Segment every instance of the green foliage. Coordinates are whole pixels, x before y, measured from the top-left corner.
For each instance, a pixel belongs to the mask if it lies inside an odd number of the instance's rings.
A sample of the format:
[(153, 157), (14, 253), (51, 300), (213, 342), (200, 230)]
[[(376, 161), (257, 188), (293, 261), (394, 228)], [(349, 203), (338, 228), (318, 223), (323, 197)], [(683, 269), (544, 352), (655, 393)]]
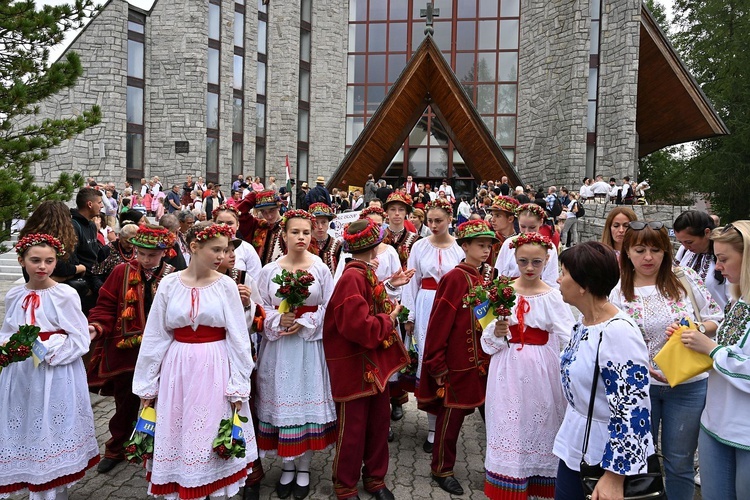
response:
[(49, 149), (100, 122), (101, 112), (97, 105), (77, 116), (66, 118), (38, 120), (34, 118), (40, 111), (39, 103), (74, 84), (83, 71), (78, 54), (69, 51), (64, 59), (48, 65), (50, 48), (62, 42), (67, 32), (82, 27), (95, 12), (92, 0), (75, 0), (75, 5), (45, 6), (38, 10), (33, 0), (0, 0), (0, 224), (0, 242), (8, 238), (9, 221), (14, 218), (25, 218), (42, 200), (69, 200), (74, 190), (84, 183), (81, 175), (61, 174), (55, 183), (42, 187), (35, 184), (30, 168), (34, 163), (47, 158)]
[(645, 194), (650, 204), (692, 205), (693, 201), (691, 197), (692, 190), (689, 180), (685, 174), (688, 162), (685, 156), (685, 152), (683, 146), (675, 146), (656, 151), (639, 160), (639, 179), (648, 180), (650, 188)]
[(658, 25), (665, 33), (669, 33), (670, 28), (668, 18), (667, 20), (666, 10), (664, 6), (654, 0), (645, 0), (644, 3), (655, 19)]
[(750, 29), (750, 2), (739, 0), (676, 0), (674, 6), (675, 19), (674, 42), (695, 77), (730, 131), (732, 135), (698, 142), (687, 164), (689, 182), (695, 191), (705, 193), (711, 201), (713, 210), (727, 220), (747, 219), (750, 214), (750, 133)]

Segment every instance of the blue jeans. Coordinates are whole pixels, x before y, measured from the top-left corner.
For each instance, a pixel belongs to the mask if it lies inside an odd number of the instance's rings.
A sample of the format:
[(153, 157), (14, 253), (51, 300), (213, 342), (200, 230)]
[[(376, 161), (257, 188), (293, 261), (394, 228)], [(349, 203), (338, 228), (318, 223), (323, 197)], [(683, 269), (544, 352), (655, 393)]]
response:
[(585, 495), (581, 483), (579, 472), (570, 469), (563, 460), (559, 461), (555, 486), (555, 500), (585, 500)]
[(750, 498), (750, 451), (723, 444), (701, 429), (699, 437), (700, 466), (701, 480), (701, 492), (703, 500), (733, 500)]
[(697, 448), (701, 414), (705, 404), (707, 378), (699, 381), (679, 385), (673, 388), (668, 386), (650, 385), (652, 434), (656, 440), (661, 426), (661, 452), (664, 457), (664, 465), (666, 474), (665, 487), (669, 500), (692, 500), (695, 493), (693, 459)]

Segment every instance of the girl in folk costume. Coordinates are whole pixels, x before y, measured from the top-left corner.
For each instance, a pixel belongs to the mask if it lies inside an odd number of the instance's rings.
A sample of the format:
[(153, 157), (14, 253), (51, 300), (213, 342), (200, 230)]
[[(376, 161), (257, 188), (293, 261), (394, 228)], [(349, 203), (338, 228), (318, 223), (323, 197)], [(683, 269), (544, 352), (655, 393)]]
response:
[[(427, 204), (427, 223), (433, 235), (420, 240), (413, 245), (406, 268), (415, 270), (414, 278), (402, 291), (402, 304), (410, 310), (405, 327), (406, 331), (413, 336), (418, 352), (418, 374), (422, 374), (422, 357), (424, 349), (428, 323), (432, 309), (438, 284), (444, 275), (458, 265), (465, 256), (464, 252), (448, 232), (448, 228), (452, 217), (452, 208), (449, 202), (443, 199), (437, 199)], [(431, 453), (433, 447), (436, 415), (428, 415), (428, 436), (422, 447), (426, 453)]]
[(47, 351), (38, 367), (30, 358), (12, 362), (4, 355), (0, 355), (0, 469), (0, 498), (7, 498), (13, 493), (28, 490), (30, 499), (68, 499), (68, 487), (83, 477), (86, 471), (100, 460), (82, 356), (88, 351), (90, 341), (86, 319), (82, 312), (79, 296), (71, 287), (57, 284), (50, 276), (64, 248), (60, 241), (47, 234), (33, 233), (22, 238), (16, 246), (19, 262), (29, 275), (29, 283), (12, 288), (5, 298), (6, 314), (0, 334), (0, 345), (5, 345), (22, 325), (34, 325), (41, 329), (38, 339)]
[(309, 211), (315, 218), (309, 251), (320, 258), (328, 267), (332, 275), (336, 273), (337, 266), (341, 260), (342, 244), (342, 240), (329, 235), (328, 231), (331, 221), (336, 218), (336, 215), (330, 207), (324, 203), (314, 203), (309, 206)]
[[(256, 412), (259, 420), (259, 447), (263, 455), (280, 455), (283, 460), (282, 475), (275, 489), (279, 498), (288, 498), (292, 492), (297, 499), (305, 498), (309, 492), (309, 474), (313, 451), (326, 449), (335, 443), (336, 414), (322, 342), (324, 315), (333, 290), (333, 279), (330, 271), (322, 260), (308, 252), (314, 219), (312, 215), (302, 210), (289, 210), (282, 220), (282, 236), (288, 249), (288, 254), (265, 266), (259, 278), (259, 290), (263, 305), (267, 313), (258, 360)], [(291, 312), (279, 313), (282, 298), (276, 295), (282, 287), (271, 280), (285, 272), (307, 271), (314, 278), (304, 305)]]
[[(243, 241), (240, 245), (235, 247), (235, 263), (234, 268), (245, 271), (252, 276), (258, 276), (262, 268), (261, 262), (257, 252), (250, 243)], [(225, 204), (222, 204), (213, 210), (211, 215), (214, 222), (218, 224), (224, 224), (235, 230), (235, 237), (241, 240), (243, 235), (239, 233), (239, 214), (236, 208)]]
[(156, 405), (157, 416), (153, 460), (148, 463), (149, 494), (171, 498), (190, 499), (207, 497), (221, 498), (234, 496), (244, 483), (254, 461), (257, 457), (255, 436), (251, 422), (241, 424), (247, 449), (245, 458), (222, 459), (211, 448), (221, 420), (230, 418), (234, 409), (247, 418), (250, 414), (248, 403), (251, 373), (254, 366), (248, 329), (244, 319), (242, 302), (232, 279), (217, 272), (233, 232), (227, 226), (199, 222), (188, 231), (187, 238), (192, 257), (187, 270), (164, 277), (159, 287), (146, 324), (133, 382), (133, 392), (142, 399), (142, 406)]
[[(517, 207), (516, 216), (518, 218), (520, 233), (538, 233), (542, 229), (546, 215), (544, 209), (533, 203), (527, 203)], [(501, 248), (496, 262), (495, 267), (499, 275), (515, 278), (521, 275), (516, 259), (515, 253), (510, 244), (518, 237), (511, 237), (506, 239)], [(557, 252), (553, 243), (548, 250), (548, 257), (541, 275), (542, 280), (548, 285), (553, 288), (559, 288), (557, 281), (559, 274)]]
[(437, 416), (437, 434), (432, 453), (431, 473), (433, 478), (441, 488), (452, 494), (461, 495), (464, 491), (453, 474), (458, 436), (464, 419), (478, 407), (483, 415), (488, 359), (480, 347), (481, 329), (474, 317), (472, 309), (461, 307), (462, 299), (474, 287), (486, 283), (492, 276), (492, 267), (484, 262), (487, 258), (496, 239), (494, 232), (486, 221), (471, 221), (463, 223), (457, 228), (456, 237), (466, 256), (464, 260), (442, 278), (438, 287), (428, 326), (423, 358), (422, 373), (417, 393), (420, 408)]
[(548, 238), (537, 233), (526, 233), (518, 236), (511, 244), (521, 275), (513, 283), (517, 298), (508, 320), (498, 319), (489, 324), (482, 335), (482, 348), (491, 358), (487, 387), (486, 429), (487, 433), (485, 494), (492, 500), (539, 498), (553, 498), (558, 461), (552, 451), (555, 437), (564, 417), (566, 405), (559, 378), (559, 353), (569, 339), (574, 320), (570, 307), (565, 304), (559, 291), (541, 280), (542, 271), (550, 257), (548, 251), (554, 246)]

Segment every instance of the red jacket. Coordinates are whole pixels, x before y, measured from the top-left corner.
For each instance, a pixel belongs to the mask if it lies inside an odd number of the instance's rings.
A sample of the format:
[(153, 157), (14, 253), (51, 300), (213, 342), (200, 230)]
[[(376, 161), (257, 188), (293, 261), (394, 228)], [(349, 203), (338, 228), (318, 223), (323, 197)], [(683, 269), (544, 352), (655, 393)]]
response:
[[(377, 394), (387, 389), (389, 377), (407, 365), (408, 355), (389, 314), (375, 312), (373, 286), (366, 277), (367, 265), (358, 261), (350, 261), (346, 266), (327, 305), (323, 329), (323, 344), (330, 377), (333, 399), (337, 402), (344, 402)], [(386, 346), (384, 340), (391, 344)]]
[[(480, 342), (482, 331), (473, 314), (472, 309), (463, 307), (462, 300), (469, 290), (469, 286), (479, 285), (486, 276), (482, 276), (477, 269), (462, 262), (440, 280), (427, 329), (420, 382), (417, 395), (420, 408), (433, 412), (441, 404), (447, 407), (468, 409), (479, 407), (484, 403), (489, 362), (489, 357), (482, 349)], [(436, 382), (436, 377), (445, 377), (444, 395), (438, 395), (439, 387)]]

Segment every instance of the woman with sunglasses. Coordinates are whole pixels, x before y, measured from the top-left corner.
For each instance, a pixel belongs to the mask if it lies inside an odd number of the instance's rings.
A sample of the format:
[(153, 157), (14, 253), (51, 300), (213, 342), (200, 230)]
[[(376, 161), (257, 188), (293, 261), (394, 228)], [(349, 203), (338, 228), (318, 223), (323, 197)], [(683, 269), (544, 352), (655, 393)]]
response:
[(716, 342), (695, 331), (682, 332), (681, 340), (685, 346), (695, 351), (709, 355), (713, 360), (713, 370), (709, 371), (706, 405), (702, 415), (699, 442), (703, 500), (710, 500), (746, 498), (750, 489), (750, 426), (746, 415), (750, 414), (750, 317), (750, 221), (744, 220), (713, 230), (710, 236), (717, 260), (716, 269), (729, 281), (731, 297), (725, 318), (717, 332)]
[[(673, 324), (687, 317), (695, 321), (703, 335), (713, 336), (723, 317), (722, 312), (696, 273), (690, 268), (672, 268), (672, 245), (665, 226), (660, 222), (631, 221), (624, 237), (620, 258), (621, 280), (610, 295), (610, 301), (632, 318), (640, 328), (649, 351), (651, 380), (650, 390), (652, 433), (658, 437), (660, 426), (662, 431), (662, 450), (666, 474), (666, 491), (670, 500), (693, 500), (695, 486), (694, 481), (693, 458), (697, 446), (700, 416), (705, 402), (708, 375), (704, 373), (671, 388), (663, 374), (653, 362), (653, 358), (665, 344)], [(698, 312), (703, 322), (696, 322)]]
[(606, 219), (602, 236), (601, 243), (613, 249), (618, 257), (620, 253), (624, 236), (631, 222), (637, 220), (637, 215), (631, 208), (619, 206), (611, 210)]

